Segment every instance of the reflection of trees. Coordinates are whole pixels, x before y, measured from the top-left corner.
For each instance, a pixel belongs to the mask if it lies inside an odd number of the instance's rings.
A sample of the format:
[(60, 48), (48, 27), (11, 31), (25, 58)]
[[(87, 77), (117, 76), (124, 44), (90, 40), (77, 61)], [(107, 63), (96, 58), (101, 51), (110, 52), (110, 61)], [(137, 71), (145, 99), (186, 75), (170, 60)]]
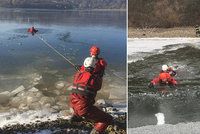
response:
[(185, 26), (194, 25), (200, 23), (200, 1), (198, 0), (138, 0), (130, 0), (129, 3), (129, 26), (142, 27), (166, 27)]
[(193, 24), (199, 24), (200, 26), (200, 0), (185, 0), (185, 4), (186, 4), (184, 12), (184, 21), (186, 25), (188, 25), (192, 23)]
[(123, 11), (60, 11), (56, 10), (52, 11), (46, 10), (34, 10), (10, 9), (2, 9), (1, 11), (0, 9), (0, 14), (1, 22), (5, 21), (6, 22), (11, 21), (9, 22), (24, 23), (28, 23), (32, 24), (37, 23), (47, 25), (55, 24), (58, 25), (66, 25), (71, 26), (69, 25), (77, 26), (81, 26), (98, 25), (102, 25), (115, 26), (124, 28), (126, 23), (126, 13)]
[(12, 7), (17, 8), (15, 7), (26, 8), (36, 8), (53, 9), (125, 9), (126, 5), (126, 0), (2, 0), (4, 1), (0, 1), (0, 6), (7, 7)]

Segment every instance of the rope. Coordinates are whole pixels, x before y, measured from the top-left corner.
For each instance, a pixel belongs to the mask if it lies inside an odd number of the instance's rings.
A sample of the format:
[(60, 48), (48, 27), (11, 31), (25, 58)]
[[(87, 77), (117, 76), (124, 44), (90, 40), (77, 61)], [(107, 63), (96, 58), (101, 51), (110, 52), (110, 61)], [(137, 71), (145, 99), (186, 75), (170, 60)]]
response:
[(126, 78), (124, 78), (115, 73), (110, 69), (106, 69), (112, 73), (110, 74), (112, 74), (116, 77), (122, 80), (126, 80)]
[(78, 71), (79, 71), (78, 68), (77, 70), (74, 63), (73, 63), (63, 55), (59, 52), (53, 47), (45, 40), (41, 37), (39, 35), (35, 34), (36, 37), (41, 40), (44, 44), (50, 48), (59, 55), (66, 61), (70, 64)]
[[(59, 55), (66, 61), (70, 64), (78, 71), (79, 71), (75, 66), (75, 64), (73, 63), (63, 55), (59, 52), (53, 47), (45, 40), (40, 36), (36, 34), (34, 35), (40, 40), (47, 46), (50, 48)], [(108, 69), (113, 75), (122, 80), (126, 80), (126, 79), (114, 73), (112, 70)]]

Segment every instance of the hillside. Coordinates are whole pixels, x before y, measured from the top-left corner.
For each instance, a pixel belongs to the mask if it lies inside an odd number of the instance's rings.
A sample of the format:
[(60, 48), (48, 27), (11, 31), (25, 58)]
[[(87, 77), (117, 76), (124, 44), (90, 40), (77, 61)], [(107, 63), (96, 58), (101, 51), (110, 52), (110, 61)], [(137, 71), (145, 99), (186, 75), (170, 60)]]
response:
[(199, 24), (200, 26), (200, 0), (129, 0), (129, 26), (133, 27), (148, 28), (158, 27), (163, 28), (177, 27), (184, 26), (193, 26), (197, 24)]
[(2, 0), (4, 1), (0, 1), (0, 7), (17, 8), (34, 8), (51, 9), (125, 9), (126, 7), (126, 0), (30, 0)]

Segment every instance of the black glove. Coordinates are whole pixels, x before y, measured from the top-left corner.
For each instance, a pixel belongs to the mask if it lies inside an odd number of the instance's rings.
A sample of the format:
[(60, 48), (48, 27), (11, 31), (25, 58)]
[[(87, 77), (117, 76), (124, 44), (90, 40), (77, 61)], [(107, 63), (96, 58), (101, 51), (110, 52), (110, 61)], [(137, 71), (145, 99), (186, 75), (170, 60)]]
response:
[(80, 70), (81, 66), (80, 65), (76, 65), (74, 66), (76, 70)]
[(177, 73), (175, 71), (171, 71), (170, 74), (172, 77), (176, 76)]
[(154, 87), (153, 83), (149, 83), (148, 86), (150, 89), (154, 88)]

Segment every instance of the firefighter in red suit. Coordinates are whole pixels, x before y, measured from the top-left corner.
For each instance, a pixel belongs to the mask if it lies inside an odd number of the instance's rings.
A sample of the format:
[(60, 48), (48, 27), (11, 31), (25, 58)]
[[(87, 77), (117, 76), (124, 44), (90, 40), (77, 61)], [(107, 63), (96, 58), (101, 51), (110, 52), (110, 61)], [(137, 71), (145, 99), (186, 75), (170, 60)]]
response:
[(165, 86), (167, 85), (171, 87), (173, 87), (177, 85), (177, 82), (174, 78), (174, 77), (176, 74), (176, 72), (174, 71), (166, 65), (164, 65), (162, 66), (162, 70), (159, 75), (159, 76), (156, 77), (150, 82), (149, 87), (152, 88), (157, 85), (161, 86)]
[(81, 67), (80, 71), (79, 71), (75, 74), (72, 88), (72, 92), (70, 95), (70, 105), (74, 112), (73, 116), (72, 116), (71, 120), (75, 120), (81, 117), (94, 121), (95, 123), (94, 129), (91, 132), (91, 134), (100, 134), (104, 132), (108, 125), (113, 123), (113, 117), (110, 115), (102, 111), (95, 106), (94, 105), (97, 92), (101, 89), (102, 81), (98, 79), (100, 79), (99, 74), (95, 72), (95, 68), (97, 64), (98, 60), (94, 57), (89, 57), (85, 59), (84, 63), (84, 67)]

